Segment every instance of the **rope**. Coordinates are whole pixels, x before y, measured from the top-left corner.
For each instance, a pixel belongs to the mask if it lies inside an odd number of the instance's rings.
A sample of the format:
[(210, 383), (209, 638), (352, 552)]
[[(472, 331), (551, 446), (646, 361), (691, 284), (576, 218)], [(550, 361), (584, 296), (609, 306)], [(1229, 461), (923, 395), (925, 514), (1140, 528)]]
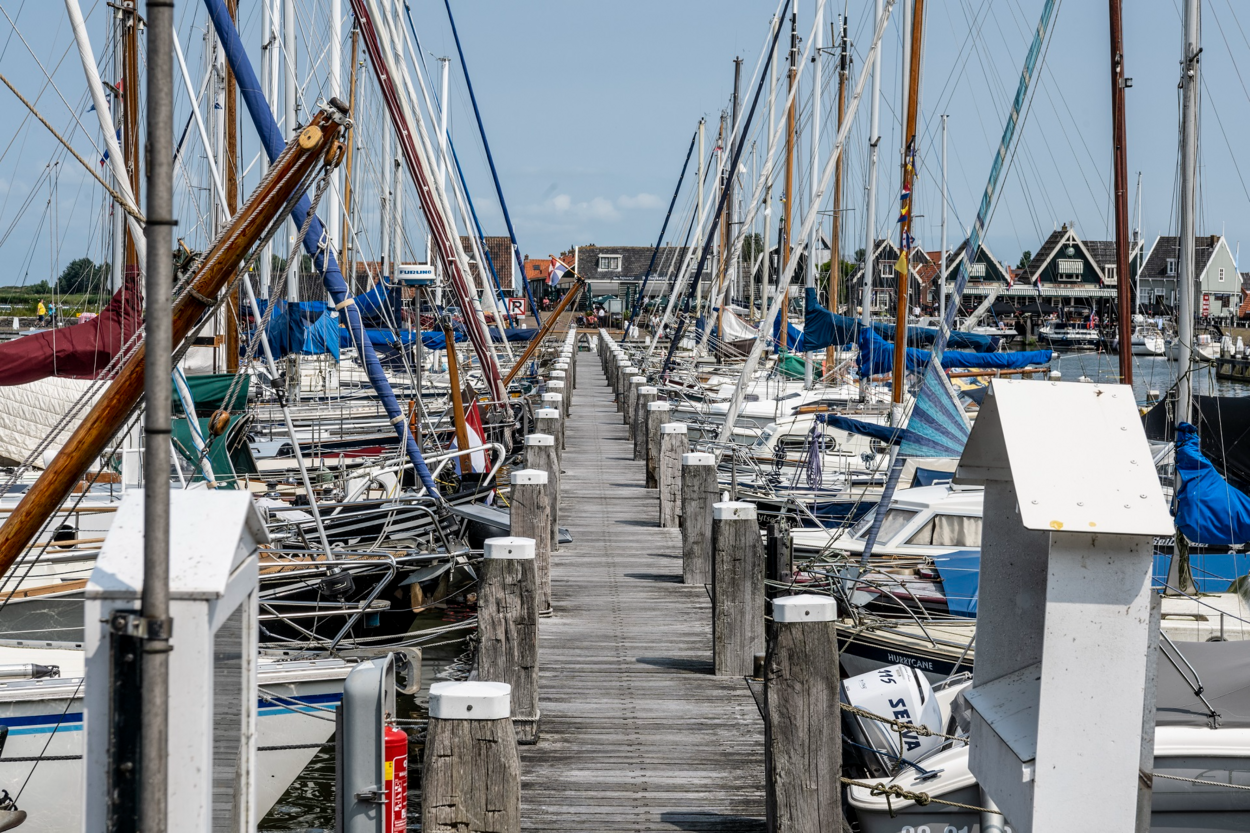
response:
[(144, 216), (133, 207), (130, 202), (100, 177), (91, 166), (72, 147), (46, 119), (37, 111), (32, 103), (28, 101), (4, 75), (0, 73), (0, 79), (28, 109), (68, 151), (83, 167), (113, 198), (124, 211), (140, 223), (146, 223)]
[(862, 717), (878, 721), (887, 724), (898, 733), (912, 732), (925, 737), (938, 737), (967, 744), (970, 740), (965, 737), (947, 734), (935, 731), (925, 726), (912, 724), (905, 721), (886, 717), (872, 713), (846, 703), (841, 703), (841, 708), (847, 712)]
[(1152, 772), (1150, 777), (1185, 782), (1200, 785), (1227, 788), (1245, 791), (1250, 791), (1250, 786), (1230, 783), (1218, 782), (1203, 779), (1191, 778), (1182, 776), (1170, 775), (1156, 772)]
[(896, 817), (890, 800), (894, 798), (913, 801), (920, 806), (925, 806), (934, 803), (982, 813), (989, 813), (1002, 816), (1002, 812), (992, 809), (933, 797), (925, 792), (913, 792), (896, 785), (887, 785), (882, 782), (871, 784), (842, 776), (840, 780), (843, 785), (856, 786), (869, 790), (872, 797), (885, 797), (891, 817)]

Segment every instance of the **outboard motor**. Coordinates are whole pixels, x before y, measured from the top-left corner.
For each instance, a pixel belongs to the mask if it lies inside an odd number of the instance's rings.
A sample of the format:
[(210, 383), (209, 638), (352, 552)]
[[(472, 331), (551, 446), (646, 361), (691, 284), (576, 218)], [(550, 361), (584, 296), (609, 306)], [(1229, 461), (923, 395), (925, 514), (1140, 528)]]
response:
[[(903, 665), (894, 665), (843, 680), (841, 687), (842, 702), (879, 716), (929, 728), (935, 732), (943, 731), (942, 711), (929, 680), (917, 669)], [(939, 736), (924, 736), (913, 731), (897, 732), (886, 722), (854, 714), (847, 714), (844, 725), (848, 739), (860, 747), (859, 752), (869, 777), (879, 778), (892, 777), (903, 767), (903, 760), (916, 761), (942, 746), (944, 739)]]

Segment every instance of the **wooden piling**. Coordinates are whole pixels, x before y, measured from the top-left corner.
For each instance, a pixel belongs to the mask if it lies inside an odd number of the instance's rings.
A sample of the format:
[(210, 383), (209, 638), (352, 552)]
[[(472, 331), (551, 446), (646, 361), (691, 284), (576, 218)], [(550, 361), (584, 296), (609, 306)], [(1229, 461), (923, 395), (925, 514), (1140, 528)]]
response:
[(638, 389), (635, 405), (633, 422), (634, 428), (634, 460), (645, 460), (646, 450), (646, 424), (649, 404), (655, 402), (658, 394), (658, 388), (651, 386), (643, 386)]
[(681, 506), (681, 493), (682, 459), (688, 450), (687, 424), (679, 422), (673, 422), (660, 425), (660, 447), (658, 463), (657, 480), (659, 492), (659, 526), (664, 527), (678, 527), (680, 522)]
[(543, 396), (556, 394), (560, 395), (559, 406), (563, 418), (567, 418), (567, 407), (566, 386), (564, 380), (550, 380), (546, 384), (546, 391)]
[(527, 537), (504, 537), (485, 540), (479, 585), (477, 673), (478, 680), (508, 683), (511, 687), (511, 715), (517, 743), (536, 743), (539, 729), (538, 646), (539, 583), (537, 572), (535, 540)]
[(426, 833), (520, 833), (520, 773), (519, 756), (510, 714), (510, 686), (499, 682), (436, 682), (430, 689), (429, 718), (422, 778), (422, 830)]
[(692, 585), (709, 585), (712, 580), (712, 546), (711, 541), (713, 506), (719, 499), (716, 463), (715, 455), (708, 453), (694, 452), (682, 456), (681, 495), (682, 505), (680, 523), (682, 534), (683, 582)]
[(660, 447), (660, 426), (670, 420), (671, 407), (667, 401), (656, 401), (648, 404), (647, 409), (645, 447), (646, 473), (646, 488), (651, 489), (658, 488), (658, 463)]
[(714, 673), (719, 676), (731, 675), (746, 676), (752, 673), (755, 654), (765, 653), (764, 616), (764, 554), (759, 532), (755, 505), (747, 502), (719, 502), (713, 505), (712, 541), (713, 561), (713, 651)]
[(548, 476), (547, 492), (548, 491), (550, 531), (550, 548), (553, 553), (558, 547), (558, 533), (559, 465), (555, 447), (555, 438), (548, 434), (532, 434), (525, 437), (526, 457), (526, 468), (544, 471)]
[(551, 593), (551, 582), (550, 495), (548, 489), (549, 477), (546, 471), (535, 469), (517, 469), (510, 473), (511, 492), (509, 496), (510, 508), (510, 532), (512, 536), (533, 539), (535, 543), (535, 560), (538, 579), (538, 605), (539, 615), (546, 616), (552, 614)]
[(768, 645), (765, 666), (765, 767), (767, 830), (771, 833), (810, 833), (844, 830), (841, 796), (840, 775), (842, 745), (839, 688), (839, 660), (835, 625), (837, 604), (831, 597), (806, 594), (778, 597), (772, 602), (773, 621), (768, 628)]
[(633, 422), (636, 406), (638, 389), (647, 383), (646, 377), (641, 375), (634, 375), (629, 378), (625, 398), (625, 405), (623, 413), (623, 423), (629, 427), (629, 438), (633, 438), (634, 429)]
[[(547, 391), (558, 391), (562, 396), (561, 408), (562, 414), (568, 415), (569, 409), (569, 405), (571, 393), (571, 384), (568, 382), (566, 370), (552, 369), (548, 371), (548, 380)], [(553, 387), (554, 383), (559, 383), (559, 387)]]
[[(535, 412), (536, 428), (535, 433), (544, 433), (553, 435), (556, 439), (557, 457), (562, 459), (562, 453), (565, 446), (565, 438), (564, 431), (566, 420), (563, 416), (560, 407), (561, 402), (558, 393), (543, 394), (543, 407)], [(544, 423), (543, 420), (552, 420)]]

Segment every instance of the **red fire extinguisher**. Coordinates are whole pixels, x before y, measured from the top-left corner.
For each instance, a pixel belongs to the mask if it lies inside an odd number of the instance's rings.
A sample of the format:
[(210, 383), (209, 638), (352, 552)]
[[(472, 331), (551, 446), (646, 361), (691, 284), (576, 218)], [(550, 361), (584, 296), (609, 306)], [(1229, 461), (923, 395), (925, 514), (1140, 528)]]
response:
[(407, 833), (407, 815), (408, 781), (407, 772), (408, 736), (405, 732), (387, 724), (384, 735), (384, 762), (387, 833)]

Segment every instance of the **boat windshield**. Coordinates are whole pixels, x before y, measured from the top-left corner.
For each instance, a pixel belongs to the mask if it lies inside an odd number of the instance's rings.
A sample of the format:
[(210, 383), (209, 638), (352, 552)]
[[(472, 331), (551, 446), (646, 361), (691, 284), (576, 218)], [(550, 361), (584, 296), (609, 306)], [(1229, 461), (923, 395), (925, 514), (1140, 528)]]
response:
[[(882, 522), (877, 541), (884, 542), (888, 541), (893, 537), (917, 515), (917, 510), (897, 508), (891, 508), (886, 514)], [(866, 539), (876, 513), (876, 509), (867, 514), (856, 524), (851, 533), (851, 537), (862, 540)]]
[(753, 445), (754, 448), (766, 448), (773, 435), (777, 433), (778, 427), (776, 423), (769, 423), (763, 430)]

